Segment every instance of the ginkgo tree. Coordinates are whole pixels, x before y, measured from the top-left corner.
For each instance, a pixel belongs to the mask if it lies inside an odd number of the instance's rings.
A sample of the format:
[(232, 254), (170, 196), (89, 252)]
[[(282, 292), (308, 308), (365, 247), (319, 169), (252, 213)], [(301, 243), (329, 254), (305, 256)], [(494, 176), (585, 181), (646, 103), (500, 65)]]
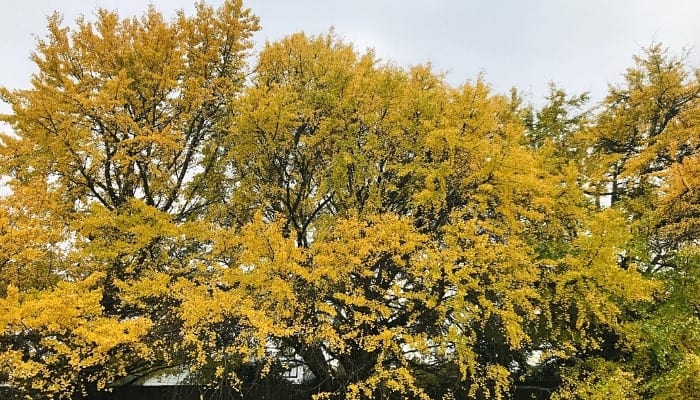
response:
[[(172, 278), (197, 276), (212, 233), (203, 217), (211, 204), (220, 203), (226, 189), (218, 187), (225, 168), (221, 163), (223, 122), (227, 117), (229, 104), (241, 92), (245, 80), (247, 51), (252, 47), (251, 36), (258, 28), (258, 19), (238, 1), (230, 1), (215, 9), (200, 2), (193, 17), (181, 12), (170, 22), (152, 7), (140, 18), (121, 19), (114, 11), (98, 10), (95, 21), (79, 18), (74, 29), (63, 26), (59, 13), (48, 18), (48, 36), (39, 40), (32, 58), (38, 69), (28, 90), (2, 91), (2, 98), (12, 106), (13, 113), (3, 118), (15, 132), (2, 135), (1, 168), (13, 193), (3, 200), (3, 258), (1, 280), (4, 293), (2, 366), (5, 378), (32, 397), (63, 396), (102, 389), (124, 377), (141, 375), (174, 363), (181, 363), (181, 322), (176, 315), (177, 304), (164, 303), (155, 293), (138, 306), (129, 302), (129, 292), (138, 289), (130, 282), (163, 271)], [(66, 293), (74, 293), (75, 300), (69, 301)]]
[(585, 355), (605, 351), (611, 335), (624, 335), (623, 315), (632, 307), (650, 301), (657, 285), (618, 261), (633, 242), (623, 209), (599, 210), (586, 195), (580, 178), (588, 172), (573, 144), (564, 143), (586, 124), (573, 120), (558, 125), (567, 105), (576, 106), (583, 100), (564, 101), (563, 93), (551, 97), (557, 102), (532, 125), (517, 95), (498, 95), (481, 79), (454, 88), (428, 66), (400, 67), (380, 62), (373, 51), (360, 52), (331, 33), (315, 36), (297, 33), (262, 47), (251, 69), (246, 62), (259, 20), (238, 1), (230, 0), (217, 9), (200, 2), (193, 17), (180, 12), (169, 22), (152, 7), (140, 18), (122, 19), (113, 12), (98, 10), (95, 21), (79, 18), (74, 29), (65, 27), (57, 14), (49, 18), (49, 36), (40, 40), (33, 58), (39, 70), (29, 89), (1, 92), (14, 111), (3, 118), (14, 130), (1, 136), (0, 169), (12, 190), (0, 206), (0, 378), (31, 398), (77, 398), (126, 385), (161, 371), (186, 370), (192, 383), (246, 397), (253, 382), (275, 382), (292, 364), (304, 366), (308, 376), (291, 391), (302, 398), (358, 399), (471, 397), (480, 399), (507, 398), (532, 374), (531, 355), (542, 352), (545, 362), (568, 367)]
[[(628, 69), (621, 84), (612, 87), (591, 127), (578, 133), (579, 141), (590, 147), (582, 160), (585, 183), (595, 197), (607, 196), (613, 208), (624, 214), (632, 239), (620, 255), (619, 263), (624, 268), (635, 268), (663, 285), (652, 304), (634, 308), (625, 313), (626, 326), (620, 339), (619, 352), (600, 363), (590, 363), (579, 369), (580, 373), (570, 384), (575, 387), (580, 376), (589, 375), (578, 390), (593, 396), (598, 386), (600, 395), (611, 389), (610, 395), (631, 398), (693, 398), (700, 389), (697, 378), (700, 331), (698, 286), (699, 270), (698, 246), (700, 235), (698, 220), (698, 158), (700, 154), (700, 138), (697, 128), (700, 94), (700, 73), (686, 64), (683, 58), (673, 55), (657, 43), (634, 58), (635, 65)], [(610, 384), (606, 382), (605, 375), (611, 375)]]

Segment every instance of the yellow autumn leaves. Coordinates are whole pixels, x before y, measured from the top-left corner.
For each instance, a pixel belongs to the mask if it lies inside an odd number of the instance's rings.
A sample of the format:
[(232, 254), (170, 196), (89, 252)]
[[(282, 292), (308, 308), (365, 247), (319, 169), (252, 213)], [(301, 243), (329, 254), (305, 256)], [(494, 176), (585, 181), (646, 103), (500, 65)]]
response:
[[(34, 59), (40, 69), (30, 89), (1, 93), (15, 113), (2, 117), (15, 131), (1, 136), (0, 169), (14, 192), (0, 203), (0, 378), (28, 396), (64, 398), (126, 384), (161, 370), (184, 368), (193, 384), (228, 386), (245, 394), (254, 384), (279, 382), (291, 360), (303, 366), (306, 375), (295, 391), (319, 398), (507, 398), (521, 382), (539, 383), (541, 369), (551, 367), (562, 373), (560, 398), (585, 398), (577, 382), (590, 382), (604, 390), (628, 390), (639, 378), (622, 365), (619, 353), (639, 345), (634, 316), (645, 313), (663, 284), (649, 277), (652, 256), (678, 254), (692, 261), (697, 219), (697, 134), (687, 134), (696, 113), (666, 124), (674, 127), (632, 158), (620, 153), (635, 134), (617, 130), (633, 117), (613, 108), (594, 122), (565, 115), (582, 102), (555, 92), (545, 111), (530, 115), (517, 96), (496, 95), (482, 79), (453, 88), (426, 65), (407, 69), (381, 63), (372, 51), (361, 53), (331, 33), (317, 36), (296, 34), (264, 46), (251, 69), (245, 62), (258, 19), (238, 1), (225, 1), (218, 9), (199, 3), (194, 16), (178, 15), (168, 22), (152, 7), (142, 18), (122, 19), (112, 12), (98, 11), (95, 21), (79, 20), (75, 29), (63, 27), (59, 16), (49, 17), (49, 36), (40, 42)], [(621, 187), (611, 209), (596, 208), (595, 198), (614, 188)], [(667, 152), (684, 154), (661, 170), (648, 173)], [(648, 249), (676, 233), (684, 237), (659, 253)], [(645, 207), (671, 210), (672, 219), (640, 211)], [(634, 184), (650, 190), (635, 198)], [(590, 371), (607, 371), (606, 380), (592, 376)], [(637, 118), (656, 115), (643, 106)], [(649, 371), (643, 359), (636, 371)]]

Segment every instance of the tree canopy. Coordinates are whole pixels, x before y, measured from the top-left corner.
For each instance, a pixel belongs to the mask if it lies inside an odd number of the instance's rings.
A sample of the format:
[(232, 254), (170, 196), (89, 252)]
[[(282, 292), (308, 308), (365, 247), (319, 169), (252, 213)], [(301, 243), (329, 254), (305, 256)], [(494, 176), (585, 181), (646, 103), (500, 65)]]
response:
[(125, 18), (104, 9), (68, 28), (55, 13), (31, 58), (39, 68), (28, 89), (0, 91), (13, 113), (1, 117), (13, 130), (0, 135), (0, 171), (12, 192), (0, 200), (0, 381), (15, 387), (17, 397), (79, 399), (173, 369), (186, 371), (191, 382), (245, 397), (255, 382), (278, 382), (292, 365), (303, 366), (307, 376), (291, 389), (300, 398), (335, 399), (507, 399), (527, 387), (536, 387), (558, 399), (635, 398), (690, 398), (700, 392), (700, 133), (700, 74), (657, 44), (645, 50), (601, 104), (590, 108), (586, 95), (570, 96), (554, 85), (543, 107), (526, 106), (518, 93), (496, 94), (482, 78), (454, 87), (426, 64), (405, 68), (381, 62), (372, 50), (362, 52), (333, 34), (293, 34), (253, 52), (252, 35), (259, 29), (258, 18), (238, 0), (226, 0), (218, 9), (199, 2), (193, 16), (180, 12), (169, 22), (152, 6), (141, 18)]

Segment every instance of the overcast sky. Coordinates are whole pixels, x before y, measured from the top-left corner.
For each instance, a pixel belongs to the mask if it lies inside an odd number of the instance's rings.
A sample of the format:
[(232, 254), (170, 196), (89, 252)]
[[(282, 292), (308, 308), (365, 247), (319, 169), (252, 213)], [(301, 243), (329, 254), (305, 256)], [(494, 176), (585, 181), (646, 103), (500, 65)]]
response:
[[(654, 42), (660, 42), (679, 55), (684, 48), (692, 50), (688, 62), (700, 67), (700, 1), (696, 0), (442, 0), (429, 1), (405, 0), (297, 0), (250, 0), (245, 3), (260, 17), (263, 30), (255, 37), (259, 44), (302, 30), (308, 33), (324, 33), (333, 25), (338, 35), (362, 48), (373, 47), (382, 59), (401, 65), (409, 65), (430, 61), (437, 71), (446, 72), (450, 83), (459, 84), (482, 73), (495, 90), (504, 92), (514, 85), (529, 94), (532, 101), (538, 102), (547, 90), (547, 82), (554, 81), (572, 94), (589, 90), (595, 100), (604, 95), (608, 83), (619, 82), (625, 69), (632, 64), (632, 55)], [(130, 0), (28, 0), (4, 1), (0, 5), (0, 55), (0, 87), (25, 88), (34, 69), (28, 58), (35, 45), (35, 37), (45, 35), (46, 16), (56, 9), (65, 15), (65, 23), (71, 23), (79, 13), (92, 18), (97, 7), (117, 10), (123, 15), (141, 15), (149, 2)], [(152, 3), (169, 17), (179, 8), (192, 12), (193, 0), (157, 0)], [(222, 0), (209, 0), (215, 5)]]

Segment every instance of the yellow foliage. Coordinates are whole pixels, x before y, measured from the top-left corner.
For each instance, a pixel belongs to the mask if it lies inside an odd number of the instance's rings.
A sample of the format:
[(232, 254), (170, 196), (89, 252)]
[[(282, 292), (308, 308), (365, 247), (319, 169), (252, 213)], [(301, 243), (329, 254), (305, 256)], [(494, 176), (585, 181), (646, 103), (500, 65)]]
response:
[[(407, 69), (381, 64), (372, 51), (361, 53), (332, 33), (312, 37), (301, 33), (264, 45), (252, 73), (244, 65), (258, 19), (237, 0), (228, 0), (218, 10), (199, 2), (194, 17), (181, 12), (170, 22), (152, 7), (140, 18), (125, 18), (101, 9), (94, 20), (78, 19), (75, 28), (64, 28), (58, 14), (48, 18), (48, 37), (39, 41), (34, 60), (39, 69), (30, 89), (0, 93), (13, 107), (13, 114), (2, 117), (15, 131), (0, 137), (0, 173), (8, 177), (13, 194), (0, 204), (0, 376), (30, 395), (68, 398), (88, 390), (100, 390), (175, 367), (187, 369), (196, 383), (244, 391), (251, 380), (274, 381), (293, 363), (303, 364), (317, 398), (448, 398), (452, 396), (505, 399), (529, 371), (527, 356), (540, 349), (557, 361), (600, 350), (608, 332), (623, 333), (622, 320), (630, 306), (649, 301), (658, 285), (619, 261), (637, 239), (629, 224), (631, 209), (596, 210), (585, 197), (581, 181), (597, 167), (567, 159), (568, 150), (554, 136), (530, 143), (517, 100), (496, 93), (481, 79), (454, 88), (424, 64)], [(659, 205), (681, 217), (664, 224), (665, 230), (695, 235), (698, 159), (691, 154), (654, 176), (662, 181)], [(588, 367), (607, 373), (599, 378), (582, 369), (569, 371), (594, 387), (590, 393), (567, 377), (559, 397), (633, 393), (637, 378), (623, 368), (602, 362)], [(626, 179), (650, 164), (646, 153), (631, 159), (617, 178)], [(685, 144), (669, 135), (653, 149), (681, 149)], [(618, 155), (600, 153), (596, 162), (618, 162)], [(602, 119), (596, 135), (620, 121)], [(585, 183), (604, 185), (608, 176), (598, 176)]]

